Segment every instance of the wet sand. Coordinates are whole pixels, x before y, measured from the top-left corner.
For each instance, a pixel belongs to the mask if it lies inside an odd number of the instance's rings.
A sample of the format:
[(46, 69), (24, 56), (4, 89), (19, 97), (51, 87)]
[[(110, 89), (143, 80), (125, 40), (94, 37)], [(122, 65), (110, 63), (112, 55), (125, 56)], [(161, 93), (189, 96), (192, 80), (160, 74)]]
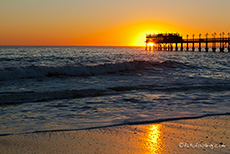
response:
[(40, 154), (49, 153), (74, 153), (78, 154), (97, 153), (99, 154), (104, 153), (109, 154), (113, 153), (115, 154), (138, 153), (136, 154), (145, 153), (154, 153), (159, 154), (176, 153), (180, 154), (187, 153), (195, 154), (193, 153), (216, 153), (227, 154), (230, 150), (230, 116), (215, 116), (196, 119), (171, 121), (154, 124), (138, 125), (129, 125), (110, 127), (86, 130), (70, 131), (52, 132), (36, 133), (16, 135), (0, 136), (0, 154), (11, 154), (20, 153), (24, 154), (38, 153)]

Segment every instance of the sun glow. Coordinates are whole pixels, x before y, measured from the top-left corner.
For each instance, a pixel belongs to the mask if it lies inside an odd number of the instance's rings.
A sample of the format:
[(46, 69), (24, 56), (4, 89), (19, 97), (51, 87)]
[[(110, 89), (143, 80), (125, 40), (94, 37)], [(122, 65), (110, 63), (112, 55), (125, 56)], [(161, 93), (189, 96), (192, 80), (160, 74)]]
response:
[(136, 23), (130, 24), (125, 27), (124, 33), (123, 35), (127, 33), (127, 32), (131, 32), (129, 33), (129, 37), (128, 39), (130, 40), (129, 45), (132, 46), (145, 46), (146, 34), (150, 34), (151, 33), (155, 34), (164, 32), (168, 26), (166, 25), (165, 27), (164, 23), (158, 22), (138, 22)]
[(149, 46), (154, 46), (154, 43), (150, 42), (146, 45)]
[[(155, 34), (171, 32), (176, 32), (180, 31), (182, 34), (186, 31), (187, 32), (189, 31), (184, 29), (186, 28), (180, 26), (168, 23), (162, 22), (158, 21), (160, 22), (140, 22), (133, 24), (127, 26), (125, 30), (130, 32), (129, 35), (129, 39), (131, 40), (129, 44), (132, 46), (145, 46), (146, 34)], [(156, 44), (146, 44), (149, 45), (153, 46)]]

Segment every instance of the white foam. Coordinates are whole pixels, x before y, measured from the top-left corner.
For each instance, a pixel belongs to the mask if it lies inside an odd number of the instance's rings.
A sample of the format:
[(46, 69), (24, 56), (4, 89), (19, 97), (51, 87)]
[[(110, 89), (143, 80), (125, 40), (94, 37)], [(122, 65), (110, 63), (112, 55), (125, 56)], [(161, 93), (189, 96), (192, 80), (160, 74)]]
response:
[(0, 70), (0, 80), (24, 79), (27, 78), (40, 78), (52, 76), (59, 76), (63, 75), (72, 76), (82, 76), (99, 75), (111, 73), (114, 73), (122, 71), (127, 71), (136, 70), (143, 67), (147, 64), (147, 65), (151, 65), (151, 63), (150, 62), (140, 61), (131, 61), (133, 62), (129, 62), (110, 64), (104, 64), (93, 66), (84, 66), (80, 67), (72, 66), (60, 66), (56, 67), (42, 66), (37, 66), (17, 67), (5, 68)]

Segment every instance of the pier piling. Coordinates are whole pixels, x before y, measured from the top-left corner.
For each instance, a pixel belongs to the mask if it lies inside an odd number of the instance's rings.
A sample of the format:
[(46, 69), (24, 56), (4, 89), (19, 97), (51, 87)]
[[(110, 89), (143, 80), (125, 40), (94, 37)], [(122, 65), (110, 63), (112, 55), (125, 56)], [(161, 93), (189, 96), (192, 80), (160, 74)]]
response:
[(181, 51), (183, 51), (183, 42), (181, 42)]
[(199, 34), (199, 49), (198, 47), (200, 53), (201, 51), (201, 34)]
[(191, 35), (193, 36), (193, 41), (192, 42), (193, 44), (192, 51), (195, 51), (195, 47), (194, 43), (195, 45), (194, 40), (195, 34)]
[(208, 35), (210, 34), (206, 33), (205, 37), (206, 35), (206, 44), (205, 51), (208, 52), (208, 48), (209, 50), (208, 45)]
[(189, 35), (187, 35), (187, 49), (186, 47), (187, 51), (189, 51), (189, 46), (188, 39)]

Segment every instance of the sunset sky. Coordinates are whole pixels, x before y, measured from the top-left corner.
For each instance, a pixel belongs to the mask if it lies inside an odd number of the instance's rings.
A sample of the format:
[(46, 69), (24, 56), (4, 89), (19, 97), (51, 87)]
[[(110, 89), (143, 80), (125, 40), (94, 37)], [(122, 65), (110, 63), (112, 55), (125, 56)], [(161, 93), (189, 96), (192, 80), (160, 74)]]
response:
[(81, 46), (144, 46), (145, 37), (146, 33), (171, 32), (178, 32), (185, 36), (187, 33), (188, 35), (203, 33), (201, 34), (216, 32), (218, 33), (223, 32), (228, 33), (230, 30), (230, 0), (143, 0), (0, 0), (0, 45), (56, 45), (60, 46), (64, 45)]

